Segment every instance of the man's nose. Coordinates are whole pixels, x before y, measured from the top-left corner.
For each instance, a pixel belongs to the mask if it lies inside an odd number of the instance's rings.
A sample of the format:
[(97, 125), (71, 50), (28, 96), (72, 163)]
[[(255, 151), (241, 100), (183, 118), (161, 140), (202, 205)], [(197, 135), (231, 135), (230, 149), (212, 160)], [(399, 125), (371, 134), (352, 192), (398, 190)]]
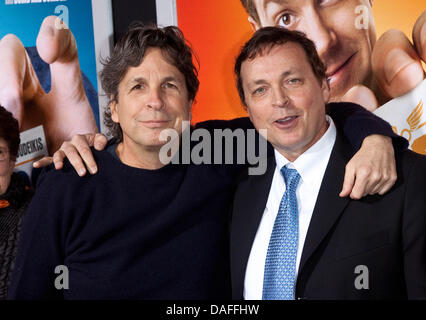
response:
[(289, 98), (285, 91), (285, 89), (280, 86), (276, 86), (278, 87), (273, 88), (272, 97), (272, 105), (275, 107), (283, 108), (287, 106), (289, 101)]
[(306, 30), (300, 30), (305, 33), (307, 37), (315, 43), (318, 54), (323, 61), (329, 50), (335, 45), (337, 41), (337, 37), (335, 32), (333, 28), (329, 25), (327, 23), (326, 19), (314, 8), (310, 8), (305, 18), (304, 29)]
[(162, 95), (161, 88), (152, 88), (152, 90), (150, 91), (147, 103), (147, 106), (150, 108), (158, 110), (162, 109), (164, 106), (164, 101)]

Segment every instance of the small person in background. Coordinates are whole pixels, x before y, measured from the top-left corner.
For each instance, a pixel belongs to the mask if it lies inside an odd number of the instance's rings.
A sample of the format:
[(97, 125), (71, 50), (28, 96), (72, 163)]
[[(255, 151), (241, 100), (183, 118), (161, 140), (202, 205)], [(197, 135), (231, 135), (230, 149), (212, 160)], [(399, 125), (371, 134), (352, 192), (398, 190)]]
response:
[(13, 172), (18, 151), (20, 141), (18, 121), (4, 108), (0, 105), (0, 301), (6, 298), (12, 269), (16, 251), (21, 223), (27, 207), (32, 197), (32, 192), (25, 180), (25, 178), (18, 174)]

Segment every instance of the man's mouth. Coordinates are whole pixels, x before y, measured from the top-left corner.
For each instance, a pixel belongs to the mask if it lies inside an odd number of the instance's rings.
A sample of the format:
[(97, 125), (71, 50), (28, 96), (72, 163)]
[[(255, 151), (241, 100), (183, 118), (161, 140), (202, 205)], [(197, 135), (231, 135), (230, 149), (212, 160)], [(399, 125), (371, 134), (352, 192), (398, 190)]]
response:
[(145, 126), (149, 128), (157, 128), (165, 126), (169, 121), (170, 120), (147, 120), (145, 121), (138, 121), (141, 123)]
[(284, 117), (274, 121), (274, 122), (279, 128), (286, 129), (291, 128), (296, 125), (297, 121), (297, 119), (300, 117), (297, 115), (293, 116), (290, 116)]

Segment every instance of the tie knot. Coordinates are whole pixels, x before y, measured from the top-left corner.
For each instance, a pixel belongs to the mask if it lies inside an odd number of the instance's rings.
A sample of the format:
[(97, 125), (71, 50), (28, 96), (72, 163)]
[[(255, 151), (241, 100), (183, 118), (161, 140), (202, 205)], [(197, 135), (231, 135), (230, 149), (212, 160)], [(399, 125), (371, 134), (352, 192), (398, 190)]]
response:
[(286, 184), (286, 187), (287, 189), (295, 191), (299, 182), (300, 178), (300, 176), (297, 170), (288, 168), (285, 166), (283, 166), (281, 170), (283, 176)]

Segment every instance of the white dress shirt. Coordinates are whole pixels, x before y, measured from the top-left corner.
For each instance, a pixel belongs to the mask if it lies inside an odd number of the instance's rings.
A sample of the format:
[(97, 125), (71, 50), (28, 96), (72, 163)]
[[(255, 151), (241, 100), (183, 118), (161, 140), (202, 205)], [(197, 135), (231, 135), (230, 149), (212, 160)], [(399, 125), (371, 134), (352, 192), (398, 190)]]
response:
[(336, 128), (331, 118), (327, 116), (328, 128), (324, 135), (317, 142), (301, 155), (292, 163), (275, 150), (275, 154), (276, 166), (266, 206), (253, 243), (247, 265), (244, 284), (244, 298), (247, 300), (261, 300), (262, 298), (264, 271), (267, 252), (271, 235), (280, 204), (286, 188), (284, 179), (281, 173), (281, 168), (286, 165), (297, 170), (300, 176), (300, 180), (296, 192), (298, 205), (299, 221), (299, 235), (296, 265), (296, 279), (298, 273), (299, 265), (306, 236), (319, 191), (322, 181), (336, 138)]

